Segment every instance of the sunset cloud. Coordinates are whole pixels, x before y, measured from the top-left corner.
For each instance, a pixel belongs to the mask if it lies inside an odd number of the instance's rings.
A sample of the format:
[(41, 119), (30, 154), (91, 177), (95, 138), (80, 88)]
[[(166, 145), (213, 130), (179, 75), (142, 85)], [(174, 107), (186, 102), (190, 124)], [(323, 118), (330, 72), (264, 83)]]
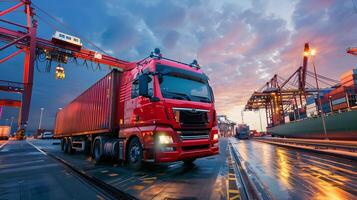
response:
[[(42, 5), (38, 2), (39, 6), (56, 16), (60, 16), (65, 23), (75, 28), (78, 33), (111, 52), (113, 56), (126, 60), (138, 60), (147, 56), (154, 47), (160, 47), (164, 56), (188, 63), (197, 58), (204, 70), (209, 77), (215, 93), (217, 110), (221, 114), (228, 114), (234, 120), (238, 121), (239, 112), (253, 91), (259, 88), (276, 73), (287, 76), (301, 65), (303, 46), (305, 42), (310, 42), (311, 46), (317, 50), (316, 62), (320, 73), (338, 80), (338, 75), (356, 65), (356, 59), (344, 53), (347, 47), (357, 45), (357, 15), (354, 11), (352, 1), (326, 0), (313, 1), (305, 0), (298, 0), (288, 1), (282, 0), (226, 1), (202, 0), (192, 1), (186, 0), (180, 1), (160, 0), (150, 1), (128, 0), (86, 1), (71, 1), (71, 6), (53, 2), (49, 5)], [(66, 65), (67, 79), (59, 83), (53, 80), (53, 75), (44, 75), (37, 72), (31, 111), (30, 126), (34, 127), (38, 119), (39, 110), (40, 106), (47, 106), (49, 111), (47, 126), (52, 126), (56, 109), (62, 106), (109, 71), (96, 72), (72, 65)], [(39, 36), (46, 38), (50, 38), (53, 31), (40, 20), (39, 29)], [(10, 65), (19, 64), (18, 60), (6, 65), (3, 69), (12, 71)], [(6, 79), (10, 76), (2, 74), (0, 79)]]

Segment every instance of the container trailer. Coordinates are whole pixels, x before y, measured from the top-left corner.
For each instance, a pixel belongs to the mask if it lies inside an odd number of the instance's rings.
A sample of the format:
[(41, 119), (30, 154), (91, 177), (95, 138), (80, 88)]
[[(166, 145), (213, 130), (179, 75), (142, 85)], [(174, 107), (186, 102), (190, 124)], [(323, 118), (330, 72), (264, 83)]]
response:
[(124, 72), (114, 69), (108, 74), (85, 91), (57, 113), (54, 134), (55, 138), (61, 139), (61, 147), (64, 152), (70, 154), (80, 150), (88, 152), (97, 161), (107, 158), (125, 161), (129, 167), (136, 170), (141, 168), (143, 162), (152, 162), (156, 163), (180, 161), (191, 163), (197, 158), (215, 155), (219, 153), (218, 140), (218, 133), (214, 103), (214, 96), (207, 77), (195, 61), (190, 65), (164, 58), (159, 54), (155, 54), (149, 58), (134, 64), (132, 69)]

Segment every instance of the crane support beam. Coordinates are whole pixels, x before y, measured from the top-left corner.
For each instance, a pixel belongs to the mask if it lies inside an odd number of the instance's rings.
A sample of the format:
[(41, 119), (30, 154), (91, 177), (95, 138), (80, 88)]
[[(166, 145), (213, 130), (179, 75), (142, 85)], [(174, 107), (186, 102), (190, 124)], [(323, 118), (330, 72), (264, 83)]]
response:
[(0, 107), (5, 106), (12, 107), (16, 107), (20, 108), (22, 106), (22, 102), (18, 100), (4, 99), (0, 99)]
[(22, 49), (20, 49), (15, 52), (0, 60), (0, 64), (12, 58), (13, 57), (14, 57), (20, 53), (24, 52), (24, 50)]
[[(87, 60), (97, 63), (106, 65), (124, 70), (128, 70), (135, 66), (135, 63), (125, 61), (109, 56), (100, 54), (100, 58), (97, 57), (98, 53), (95, 51), (82, 48), (80, 49), (76, 47), (70, 45), (55, 43), (51, 41), (44, 39), (40, 38), (36, 38), (36, 48), (43, 51), (62, 52), (71, 57)], [(23, 40), (19, 39), (28, 36), (28, 34), (11, 30), (6, 28), (0, 27), (0, 41), (9, 42), (17, 41), (17, 45), (23, 48), (28, 46), (28, 42)]]
[(11, 12), (24, 5), (25, 3), (24, 2), (20, 2), (20, 3), (13, 6), (5, 10), (0, 12), (0, 16), (2, 16)]

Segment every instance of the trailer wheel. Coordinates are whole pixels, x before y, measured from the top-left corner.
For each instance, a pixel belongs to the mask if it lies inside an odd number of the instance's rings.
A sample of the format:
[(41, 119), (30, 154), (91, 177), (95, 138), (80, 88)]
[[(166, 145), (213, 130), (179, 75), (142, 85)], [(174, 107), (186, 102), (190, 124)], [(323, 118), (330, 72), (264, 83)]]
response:
[(135, 170), (139, 170), (142, 166), (142, 160), (143, 156), (141, 143), (140, 142), (138, 138), (134, 138), (130, 141), (127, 153), (128, 168)]
[(69, 143), (68, 138), (64, 138), (64, 153), (68, 153), (69, 151)]
[(103, 156), (101, 146), (101, 141), (98, 139), (96, 139), (93, 146), (94, 146), (93, 149), (93, 156), (96, 162), (100, 162), (101, 161)]

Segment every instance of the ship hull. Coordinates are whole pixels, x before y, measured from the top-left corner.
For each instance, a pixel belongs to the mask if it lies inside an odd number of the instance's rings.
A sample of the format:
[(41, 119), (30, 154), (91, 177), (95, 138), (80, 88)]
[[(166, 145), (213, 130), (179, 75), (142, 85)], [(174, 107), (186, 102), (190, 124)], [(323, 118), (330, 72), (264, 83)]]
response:
[(311, 118), (279, 125), (274, 127), (268, 128), (268, 132), (270, 132), (273, 136), (295, 138), (323, 139), (328, 138), (328, 139), (349, 140), (357, 140), (357, 110), (353, 111), (338, 113), (332, 115), (326, 116), (326, 123), (327, 135), (324, 134), (321, 117)]

